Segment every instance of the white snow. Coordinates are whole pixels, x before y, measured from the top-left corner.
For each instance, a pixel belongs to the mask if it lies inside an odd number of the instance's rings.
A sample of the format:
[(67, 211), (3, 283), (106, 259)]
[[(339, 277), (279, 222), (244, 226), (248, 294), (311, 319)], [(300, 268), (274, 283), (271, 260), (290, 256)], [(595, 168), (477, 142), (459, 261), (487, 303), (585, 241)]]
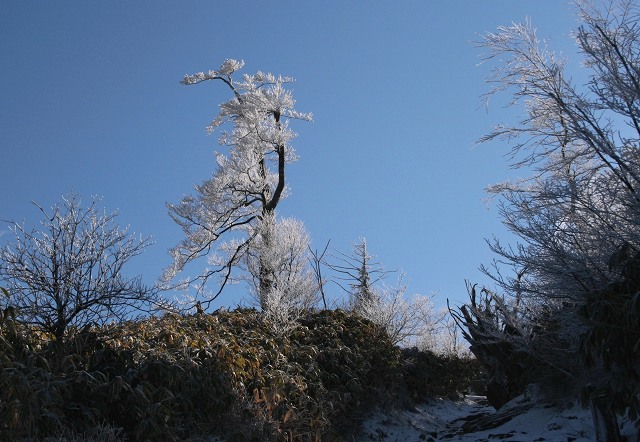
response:
[[(521, 396), (513, 400), (497, 412), (487, 404), (484, 397), (476, 396), (468, 396), (463, 400), (457, 401), (437, 399), (409, 410), (388, 413), (378, 412), (373, 415), (365, 422), (363, 432), (357, 442), (374, 441), (398, 442), (405, 441), (472, 441), (476, 442), (493, 441), (531, 442), (535, 441), (560, 442), (589, 442), (595, 440), (593, 425), (590, 410), (575, 406), (563, 409), (537, 403), (532, 399)], [(492, 428), (478, 429), (469, 427), (480, 418), (485, 416), (509, 418), (510, 415), (515, 415), (507, 421)]]

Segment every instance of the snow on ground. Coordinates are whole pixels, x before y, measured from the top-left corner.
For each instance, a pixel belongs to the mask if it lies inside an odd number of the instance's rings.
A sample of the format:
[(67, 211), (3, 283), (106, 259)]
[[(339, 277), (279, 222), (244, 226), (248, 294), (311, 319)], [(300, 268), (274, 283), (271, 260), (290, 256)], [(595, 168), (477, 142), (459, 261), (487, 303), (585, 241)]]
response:
[(392, 442), (411, 441), (457, 441), (480, 442), (493, 441), (532, 442), (536, 441), (559, 442), (589, 442), (595, 440), (593, 425), (590, 410), (577, 407), (561, 410), (548, 405), (537, 404), (532, 400), (522, 396), (515, 399), (497, 412), (488, 405), (485, 398), (468, 396), (464, 400), (458, 401), (440, 399), (416, 406), (413, 410), (398, 411), (391, 414), (379, 412), (371, 416), (364, 424), (364, 430), (357, 442), (378, 441)]

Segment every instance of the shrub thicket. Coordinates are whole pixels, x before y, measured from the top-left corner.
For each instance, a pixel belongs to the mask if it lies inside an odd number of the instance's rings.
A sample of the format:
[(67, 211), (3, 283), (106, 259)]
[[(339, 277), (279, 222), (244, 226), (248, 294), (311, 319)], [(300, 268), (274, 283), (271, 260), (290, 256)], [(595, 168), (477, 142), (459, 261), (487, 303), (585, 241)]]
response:
[(475, 391), (474, 388), (484, 380), (485, 373), (481, 363), (475, 358), (450, 354), (438, 354), (428, 351), (422, 351), (415, 348), (401, 349), (401, 371), (403, 378), (403, 384), (406, 389), (411, 402), (422, 402), (434, 397), (444, 397), (457, 400), (461, 395), (467, 393), (480, 394), (484, 391)]
[(414, 351), (402, 351), (393, 345), (383, 328), (364, 319), (339, 310), (305, 313), (288, 336), (277, 335), (263, 315), (253, 309), (207, 315), (154, 317), (72, 332), (65, 344), (65, 356), (60, 358), (49, 338), (17, 323), (8, 314), (0, 329), (0, 440), (40, 440), (72, 434), (94, 435), (97, 430), (132, 440), (196, 440), (212, 434), (234, 441), (269, 440), (342, 440), (358, 428), (357, 424), (372, 407), (397, 401), (399, 391), (409, 391), (409, 396), (422, 399), (427, 395), (449, 395), (448, 389), (465, 389), (453, 370), (466, 370), (465, 363)]

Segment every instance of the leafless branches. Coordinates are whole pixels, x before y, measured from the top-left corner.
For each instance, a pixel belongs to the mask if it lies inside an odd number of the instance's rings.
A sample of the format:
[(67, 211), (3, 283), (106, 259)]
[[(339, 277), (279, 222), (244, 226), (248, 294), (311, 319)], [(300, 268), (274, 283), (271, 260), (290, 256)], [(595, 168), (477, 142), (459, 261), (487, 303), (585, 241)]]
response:
[(21, 321), (39, 328), (59, 341), (63, 339), (69, 327), (81, 327), (95, 323), (103, 323), (111, 319), (121, 319), (133, 313), (143, 305), (153, 306), (159, 302), (155, 289), (144, 285), (139, 277), (130, 278), (124, 277), (124, 265), (134, 257), (140, 255), (150, 243), (148, 239), (135, 238), (115, 223), (116, 213), (108, 214), (96, 208), (96, 198), (83, 210), (78, 195), (69, 195), (49, 211), (37, 206), (44, 216), (39, 230), (28, 230), (23, 224), (13, 223), (14, 241), (0, 249), (0, 278), (10, 294), (9, 302), (16, 310)]

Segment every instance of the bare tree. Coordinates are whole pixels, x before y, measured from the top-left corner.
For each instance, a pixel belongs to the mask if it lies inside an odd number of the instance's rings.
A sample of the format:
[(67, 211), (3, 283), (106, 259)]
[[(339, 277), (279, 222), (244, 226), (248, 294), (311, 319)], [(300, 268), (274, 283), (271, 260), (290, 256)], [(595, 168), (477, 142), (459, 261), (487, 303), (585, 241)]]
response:
[[(526, 115), (516, 126), (499, 126), (483, 140), (506, 139), (515, 141), (511, 154), (513, 167), (529, 167), (534, 171), (531, 178), (493, 186), (490, 191), (501, 198), (500, 212), (506, 226), (521, 239), (519, 245), (509, 246), (496, 241), (490, 245), (499, 257), (496, 267), (484, 269), (506, 293), (521, 295), (546, 309), (580, 317), (584, 326), (573, 328), (573, 342), (581, 342), (580, 350), (588, 364), (616, 366), (590, 390), (596, 416), (606, 416), (607, 435), (599, 435), (599, 439), (616, 440), (614, 411), (629, 411), (633, 418), (640, 414), (635, 350), (640, 339), (637, 315), (633, 311), (635, 295), (640, 287), (640, 76), (640, 10), (636, 2), (628, 0), (589, 1), (579, 0), (577, 6), (581, 22), (574, 36), (589, 75), (586, 87), (577, 86), (566, 71), (566, 60), (551, 51), (529, 23), (512, 25), (486, 35), (482, 44), (488, 51), (486, 60), (499, 63), (489, 80), (495, 86), (491, 94), (507, 91), (512, 94), (511, 104), (525, 103)], [(505, 265), (514, 270), (507, 275), (499, 268)]]
[[(222, 131), (218, 143), (229, 148), (229, 155), (217, 154), (218, 168), (210, 179), (195, 187), (196, 195), (185, 197), (178, 205), (168, 204), (170, 215), (182, 227), (185, 239), (170, 251), (174, 261), (162, 276), (166, 285), (190, 263), (206, 256), (210, 257), (210, 266), (197, 276), (186, 280), (186, 285), (195, 285), (198, 295), (204, 295), (206, 283), (213, 277), (218, 277), (220, 286), (203, 301), (208, 304), (220, 294), (228, 282), (233, 279), (232, 270), (240, 265), (257, 242), (261, 241), (261, 249), (265, 250), (274, 244), (273, 231), (259, 227), (267, 217), (275, 216), (276, 207), (286, 194), (285, 166), (297, 159), (290, 142), (296, 135), (289, 127), (289, 119), (311, 120), (311, 114), (301, 114), (294, 109), (295, 102), (290, 91), (284, 87), (294, 79), (261, 72), (251, 75), (244, 75), (240, 81), (232, 75), (244, 65), (243, 61), (226, 60), (218, 70), (187, 75), (181, 83), (185, 85), (192, 85), (211, 80), (223, 82), (231, 91), (234, 97), (221, 105), (219, 114), (207, 128), (210, 132), (228, 123), (231, 127), (231, 131)], [(269, 262), (259, 254), (256, 274), (262, 299), (266, 298), (275, 285)], [(223, 236), (230, 239), (223, 247), (224, 262), (214, 252), (219, 248)]]
[(373, 286), (387, 277), (389, 272), (382, 267), (379, 262), (375, 261), (373, 256), (369, 254), (365, 238), (360, 238), (359, 241), (353, 244), (353, 254), (348, 254), (337, 251), (332, 257), (332, 262), (326, 262), (328, 266), (336, 275), (332, 281), (349, 294), (349, 301), (351, 308), (355, 311), (359, 311), (361, 305), (375, 303), (377, 296), (374, 292)]
[(150, 306), (159, 301), (156, 290), (143, 284), (140, 277), (128, 278), (123, 275), (124, 266), (134, 257), (141, 254), (150, 243), (148, 239), (136, 238), (129, 235), (127, 229), (120, 229), (115, 220), (117, 213), (108, 214), (98, 210), (95, 197), (87, 208), (82, 208), (80, 198), (76, 195), (69, 195), (48, 211), (36, 205), (44, 216), (39, 230), (28, 230), (23, 224), (13, 223), (14, 240), (0, 249), (0, 279), (10, 294), (8, 301), (17, 313), (18, 320), (43, 330), (61, 344), (70, 326), (80, 327), (126, 317), (145, 304)]
[(353, 245), (353, 251), (351, 255), (339, 252), (333, 256), (334, 262), (325, 263), (336, 275), (333, 281), (349, 294), (349, 307), (352, 311), (365, 318), (384, 327), (394, 343), (402, 345), (415, 344), (418, 339), (433, 334), (437, 324), (441, 319), (435, 310), (431, 297), (420, 295), (416, 295), (406, 298), (406, 286), (403, 282), (403, 274), (399, 277), (396, 285), (390, 286), (384, 283), (390, 272), (384, 269), (367, 250), (366, 239), (362, 238)]
[(317, 286), (320, 293), (323, 304), (323, 308), (326, 310), (328, 307), (326, 297), (324, 290), (324, 286), (326, 283), (326, 281), (322, 274), (322, 267), (324, 264), (324, 257), (328, 249), (331, 240), (328, 240), (321, 254), (318, 250), (313, 251), (309, 246), (309, 251), (311, 255), (309, 259), (311, 267), (315, 275)]

